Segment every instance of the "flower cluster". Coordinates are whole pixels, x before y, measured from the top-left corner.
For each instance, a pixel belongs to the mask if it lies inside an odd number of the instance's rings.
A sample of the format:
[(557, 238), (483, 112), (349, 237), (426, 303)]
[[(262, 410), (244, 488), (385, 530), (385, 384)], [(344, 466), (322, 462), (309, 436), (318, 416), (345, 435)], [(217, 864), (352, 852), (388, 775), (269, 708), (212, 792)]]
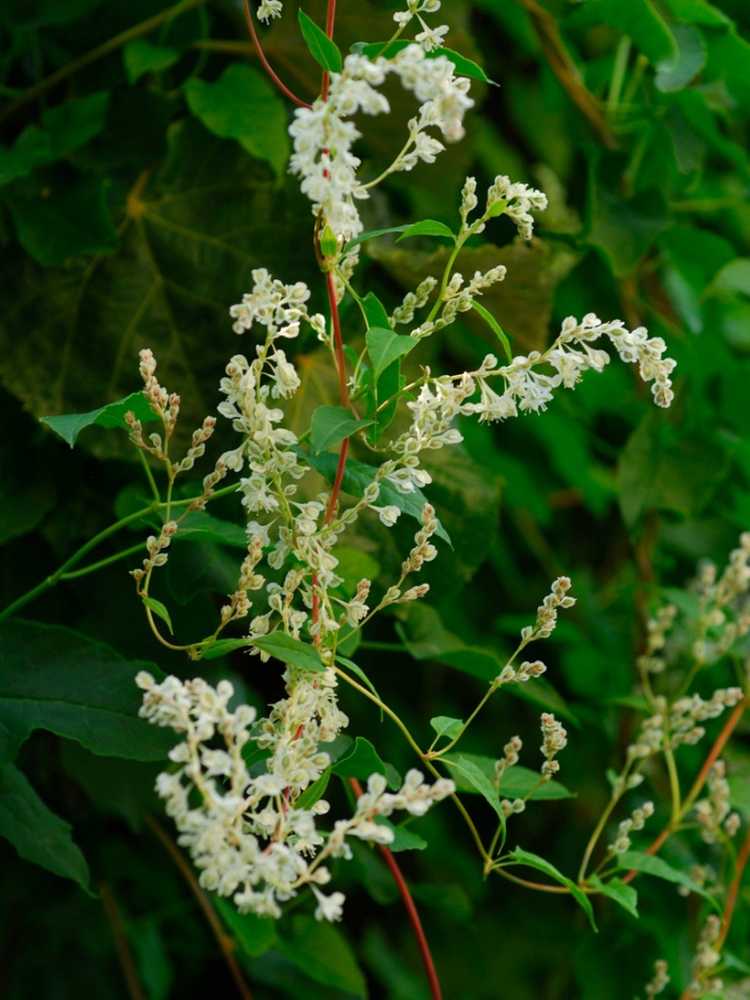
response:
[(543, 742), (540, 749), (545, 759), (541, 769), (541, 775), (544, 780), (550, 780), (555, 774), (559, 772), (560, 766), (559, 762), (555, 759), (558, 753), (564, 749), (567, 744), (567, 732), (552, 713), (543, 713), (541, 717), (541, 729), (543, 736)]
[(663, 960), (657, 960), (654, 964), (654, 975), (645, 988), (645, 995), (648, 1000), (662, 993), (670, 981), (667, 962)]
[(707, 993), (721, 996), (724, 987), (721, 979), (711, 975), (711, 970), (717, 966), (721, 958), (720, 946), (721, 932), (721, 919), (715, 914), (711, 914), (707, 918), (700, 935), (692, 968), (693, 978), (686, 991), (688, 996), (697, 998)]
[(441, 4), (440, 0), (407, 0), (407, 10), (394, 12), (393, 19), (402, 31), (415, 17), (418, 21), (422, 30), (415, 35), (415, 41), (421, 45), (426, 51), (430, 51), (441, 46), (449, 30), (448, 25), (442, 25), (435, 27), (428, 26), (421, 15), (436, 13), (440, 10)]
[(611, 854), (619, 854), (629, 850), (631, 844), (630, 833), (642, 830), (646, 822), (654, 813), (654, 803), (648, 800), (641, 806), (634, 809), (629, 817), (619, 823), (615, 839), (609, 848)]
[(336, 236), (345, 242), (362, 232), (362, 224), (354, 201), (368, 198), (373, 182), (365, 184), (356, 176), (362, 161), (352, 152), (352, 146), (361, 134), (350, 119), (359, 112), (371, 115), (389, 113), (390, 105), (378, 89), (390, 74), (396, 75), (405, 89), (414, 93), (420, 105), (417, 115), (409, 121), (407, 143), (391, 165), (376, 181), (393, 172), (413, 169), (420, 160), (431, 163), (444, 146), (427, 131), (436, 127), (448, 142), (456, 141), (463, 136), (462, 118), (473, 102), (468, 96), (470, 81), (456, 76), (454, 64), (445, 57), (426, 58), (424, 48), (415, 44), (402, 49), (391, 59), (380, 57), (373, 60), (354, 54), (347, 56), (341, 73), (332, 73), (327, 99), (318, 98), (311, 108), (297, 108), (290, 132), (295, 146), (289, 169), (301, 179), (301, 190), (313, 201), (313, 214), (320, 215)]
[[(176, 767), (159, 775), (156, 787), (179, 831), (179, 843), (188, 849), (200, 873), (200, 885), (222, 896), (231, 896), (240, 911), (279, 918), (282, 903), (293, 898), (303, 886), (311, 885), (317, 901), (317, 919), (339, 920), (344, 896), (338, 892), (326, 897), (318, 888), (330, 882), (330, 871), (321, 863), (326, 859), (352, 856), (345, 838), (352, 836), (371, 843), (390, 844), (394, 835), (391, 828), (376, 821), (400, 809), (418, 817), (455, 790), (452, 782), (443, 778), (428, 786), (419, 771), (409, 771), (398, 793), (386, 793), (385, 780), (379, 773), (369, 777), (367, 794), (360, 797), (352, 818), (337, 821), (327, 838), (316, 827), (317, 818), (329, 812), (329, 805), (323, 798), (304, 809), (295, 805), (300, 796), (331, 763), (318, 744), (332, 741), (348, 720), (336, 706), (334, 673), (330, 670), (308, 681), (286, 675), (289, 697), (277, 703), (251, 734), (256, 710), (244, 704), (231, 711), (232, 685), (222, 680), (215, 689), (200, 678), (184, 682), (170, 676), (160, 683), (144, 671), (136, 679), (145, 694), (140, 714), (155, 725), (171, 728), (183, 738), (168, 755)], [(268, 753), (263, 772), (252, 777), (242, 751), (251, 740)]]
[(712, 767), (707, 780), (708, 795), (695, 803), (694, 809), (696, 818), (700, 826), (702, 839), (707, 843), (714, 843), (722, 837), (722, 831), (732, 838), (737, 832), (741, 822), (739, 814), (731, 811), (729, 783), (726, 778), (726, 764), (721, 760), (717, 760)]

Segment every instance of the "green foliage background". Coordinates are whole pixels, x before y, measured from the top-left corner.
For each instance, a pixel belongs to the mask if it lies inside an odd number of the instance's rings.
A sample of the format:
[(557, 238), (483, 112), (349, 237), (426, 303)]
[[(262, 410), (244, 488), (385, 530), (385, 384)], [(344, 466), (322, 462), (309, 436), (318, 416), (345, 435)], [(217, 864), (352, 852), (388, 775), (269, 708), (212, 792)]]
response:
[[(632, 372), (617, 364), (555, 400), (548, 413), (489, 428), (466, 422), (464, 448), (438, 454), (429, 495), (454, 543), (431, 568), (431, 602), (379, 623), (356, 656), (382, 694), (425, 737), (431, 715), (465, 716), (557, 573), (572, 576), (579, 603), (544, 652), (570, 733), (561, 778), (576, 797), (535, 805), (513, 822), (511, 838), (570, 873), (607, 796), (605, 769), (618, 766), (634, 722), (627, 707), (644, 616), (658, 588), (680, 585), (700, 556), (722, 560), (750, 519), (750, 232), (748, 135), (750, 10), (744, 0), (547, 0), (546, 11), (512, 0), (443, 3), (451, 47), (477, 60), (500, 86), (476, 84), (466, 139), (430, 165), (391, 179), (384, 194), (363, 205), (368, 229), (429, 217), (452, 224), (462, 178), (506, 173), (545, 189), (551, 200), (532, 245), (518, 245), (498, 222), (490, 244), (468, 250), (462, 272), (505, 262), (509, 277), (483, 300), (508, 332), (516, 353), (543, 346), (564, 316), (592, 311), (662, 334), (678, 362), (676, 403), (656, 413)], [(155, 0), (11, 0), (0, 10), (0, 77), (4, 146), (0, 151), (0, 411), (3, 417), (0, 586), (4, 605), (37, 583), (91, 535), (134, 508), (141, 472), (117, 430), (86, 429), (73, 453), (38, 418), (93, 409), (138, 390), (137, 351), (153, 347), (164, 383), (183, 395), (186, 425), (215, 410), (222, 366), (239, 345), (226, 312), (248, 287), (250, 268), (263, 266), (286, 281), (306, 280), (324, 300), (312, 250), (312, 215), (287, 172), (289, 108), (261, 74), (246, 39), (240, 6), (227, 0), (185, 2), (177, 13)], [(132, 559), (60, 584), (0, 629), (0, 829), (17, 847), (0, 841), (0, 993), (9, 998), (127, 997), (103, 901), (114, 898), (148, 998), (233, 993), (220, 952), (188, 888), (144, 818), (161, 812), (150, 790), (166, 741), (135, 719), (139, 696), (130, 682), (139, 660), (188, 677), (196, 666), (156, 650), (126, 571)], [(571, 901), (485, 880), (458, 819), (446, 805), (415, 826), (429, 847), (400, 855), (430, 935), (447, 998), (631, 999), (649, 976), (653, 959), (667, 957), (677, 979), (686, 977), (699, 909), (664, 882), (640, 879), (640, 921), (611, 905), (597, 906), (598, 936)], [(426, 995), (415, 946), (386, 870), (376, 854), (364, 847), (337, 874), (350, 897), (343, 927), (318, 926), (302, 908), (276, 928), (221, 908), (257, 998), (378, 996), (416, 1000)], [(215, 528), (175, 547), (161, 582), (178, 634), (199, 635), (237, 573), (243, 536)], [(382, 299), (392, 302), (445, 259), (432, 239), (396, 244), (369, 243), (363, 273)], [(512, 732), (536, 747), (539, 705), (508, 696), (496, 699), (469, 736), (468, 750), (496, 756)], [(270, 60), (300, 93), (316, 94), (320, 77), (289, 11), (266, 35)], [(477, 317), (413, 352), (406, 363), (466, 367), (494, 347)], [(331, 360), (312, 340), (299, 344), (304, 382), (291, 422), (303, 431), (316, 404), (337, 402)], [(340, 0), (336, 36), (340, 46), (387, 37), (395, 4)], [(409, 526), (351, 539), (349, 576), (391, 571), (408, 540)], [(278, 677), (239, 654), (201, 667), (210, 678), (222, 672), (258, 707), (278, 697)], [(401, 773), (413, 763), (399, 735), (367, 705), (341, 693), (353, 723)], [(394, 92), (395, 120), (370, 122), (362, 157), (385, 165), (410, 106)], [(750, 744), (741, 734), (731, 755), (734, 803), (750, 821)], [(750, 974), (748, 910), (739, 907), (729, 949), (738, 970)], [(140, 540), (146, 526), (138, 524), (95, 552), (99, 558)], [(551, 69), (557, 41), (570, 60), (563, 81)], [(211, 511), (239, 524), (240, 504), (228, 499)], [(669, 845), (663, 856), (685, 870), (695, 859)], [(361, 337), (355, 314), (343, 315), (350, 339)], [(701, 748), (684, 752), (697, 770)], [(305, 7), (321, 23), (322, 3)]]

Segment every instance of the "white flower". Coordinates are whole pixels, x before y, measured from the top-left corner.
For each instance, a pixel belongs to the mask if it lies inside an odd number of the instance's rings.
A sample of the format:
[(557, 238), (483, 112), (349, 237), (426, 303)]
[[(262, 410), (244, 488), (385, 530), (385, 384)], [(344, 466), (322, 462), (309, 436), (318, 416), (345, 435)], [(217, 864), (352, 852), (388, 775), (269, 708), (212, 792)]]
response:
[(343, 904), (345, 900), (344, 894), (340, 892), (334, 892), (330, 896), (326, 896), (313, 886), (312, 890), (318, 903), (315, 913), (315, 917), (318, 921), (325, 920), (331, 922), (339, 921), (343, 914)]
[(287, 359), (284, 351), (278, 350), (268, 359), (273, 367), (273, 380), (274, 384), (271, 391), (272, 396), (290, 398), (297, 390), (301, 384), (296, 368)]
[(377, 511), (379, 519), (385, 526), (392, 527), (397, 521), (402, 511), (396, 505), (388, 505), (381, 507), (377, 507), (373, 505), (371, 509)]
[(274, 18), (278, 18), (282, 15), (283, 6), (281, 0), (262, 0), (255, 13), (259, 20), (266, 22)]

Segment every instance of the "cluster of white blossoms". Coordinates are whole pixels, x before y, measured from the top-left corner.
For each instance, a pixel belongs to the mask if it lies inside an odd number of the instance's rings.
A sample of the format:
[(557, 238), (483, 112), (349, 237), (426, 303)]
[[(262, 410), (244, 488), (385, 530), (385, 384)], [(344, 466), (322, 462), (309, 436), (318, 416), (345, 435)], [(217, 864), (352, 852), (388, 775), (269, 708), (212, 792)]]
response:
[(713, 969), (719, 964), (721, 957), (720, 947), (722, 924), (720, 917), (715, 914), (710, 914), (707, 919), (700, 933), (692, 968), (693, 978), (686, 991), (686, 996), (697, 999), (705, 995), (723, 995), (724, 984), (721, 979), (711, 974)]
[(356, 174), (362, 162), (351, 149), (361, 134), (350, 119), (359, 112), (371, 115), (386, 114), (391, 110), (388, 101), (378, 89), (390, 74), (397, 76), (405, 89), (414, 93), (420, 105), (417, 115), (409, 121), (407, 142), (392, 164), (375, 181), (397, 171), (411, 170), (420, 161), (431, 163), (444, 147), (428, 130), (436, 127), (446, 141), (453, 142), (462, 138), (464, 113), (474, 103), (468, 95), (470, 80), (456, 76), (454, 64), (443, 55), (428, 59), (422, 46), (414, 44), (402, 49), (392, 58), (379, 57), (373, 60), (358, 54), (347, 55), (341, 73), (332, 73), (327, 99), (318, 98), (310, 108), (297, 108), (290, 128), (294, 149), (289, 169), (301, 179), (301, 189), (313, 203), (313, 210), (343, 243), (357, 236), (363, 227), (354, 201), (369, 198), (369, 190), (375, 182), (363, 183)]
[(449, 30), (448, 25), (442, 25), (435, 27), (430, 27), (424, 20), (421, 14), (431, 14), (436, 13), (440, 10), (441, 4), (440, 0), (407, 0), (407, 10), (394, 12), (393, 19), (399, 28), (399, 34), (415, 17), (422, 29), (415, 36), (415, 41), (421, 45), (426, 51), (430, 51), (443, 45), (443, 41)]
[(645, 988), (645, 997), (649, 1000), (663, 992), (669, 984), (670, 980), (668, 973), (668, 965), (665, 960), (659, 959), (654, 964), (654, 975)]
[[(281, 917), (281, 906), (306, 886), (312, 887), (317, 903), (316, 918), (335, 921), (341, 917), (344, 894), (319, 891), (332, 878), (324, 860), (352, 856), (345, 838), (354, 837), (369, 843), (388, 844), (394, 839), (393, 829), (376, 821), (400, 809), (418, 817), (455, 790), (452, 782), (444, 778), (427, 785), (419, 771), (409, 770), (398, 793), (387, 793), (384, 777), (376, 773), (369, 778), (367, 794), (360, 796), (351, 819), (337, 821), (329, 834), (317, 830), (317, 819), (329, 811), (329, 804), (321, 798), (304, 809), (296, 805), (300, 796), (331, 764), (329, 755), (319, 749), (319, 744), (332, 741), (348, 721), (335, 704), (333, 671), (304, 675), (290, 668), (285, 675), (289, 697), (272, 706), (269, 716), (256, 724), (256, 710), (244, 704), (230, 711), (233, 685), (223, 680), (214, 688), (199, 678), (183, 682), (172, 676), (158, 684), (149, 673), (141, 672), (136, 679), (144, 694), (140, 715), (155, 725), (171, 728), (182, 738), (168, 754), (174, 766), (158, 776), (156, 787), (178, 829), (178, 844), (187, 848), (199, 872), (202, 887), (232, 899), (240, 911), (271, 917)], [(250, 741), (269, 753), (262, 772), (251, 776), (242, 751)]]

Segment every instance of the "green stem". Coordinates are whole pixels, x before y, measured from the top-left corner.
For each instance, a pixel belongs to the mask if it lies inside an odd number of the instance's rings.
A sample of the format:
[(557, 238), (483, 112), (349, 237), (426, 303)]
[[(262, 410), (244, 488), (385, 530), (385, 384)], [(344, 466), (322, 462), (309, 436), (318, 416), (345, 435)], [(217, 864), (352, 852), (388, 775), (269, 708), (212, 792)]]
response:
[(628, 768), (626, 768), (622, 776), (622, 780), (621, 791), (612, 795), (608, 804), (601, 816), (586, 846), (579, 870), (578, 877), (579, 884), (583, 882), (591, 856), (610, 816), (626, 789), (626, 781)]
[(373, 650), (389, 652), (405, 652), (407, 648), (403, 643), (397, 642), (385, 642), (366, 640), (359, 642), (359, 648), (367, 650)]
[(15, 101), (8, 105), (0, 115), (0, 122), (16, 111), (80, 70), (123, 46), (134, 39), (150, 33), (156, 28), (188, 10), (201, 5), (208, 0), (181, 0), (178, 3), (116, 35), (100, 45), (62, 67), (26, 91)]
[(138, 452), (144, 471), (147, 480), (153, 496), (157, 503), (161, 503), (161, 498), (154, 476), (143, 451), (139, 447)]
[(672, 749), (665, 749), (664, 754), (668, 772), (669, 778), (671, 797), (671, 811), (672, 823), (675, 827), (680, 819), (682, 814), (681, 795), (680, 784), (674, 756)]
[(607, 102), (607, 111), (611, 116), (617, 109), (619, 102), (631, 49), (631, 39), (627, 36), (623, 36), (619, 41), (615, 55)]
[(60, 578), (63, 581), (72, 580), (97, 571), (112, 563), (144, 550), (144, 544), (141, 542), (126, 549), (120, 551), (112, 555), (73, 571), (64, 573)]
[(464, 242), (459, 236), (446, 264), (443, 274), (437, 298), (425, 320), (425, 324), (429, 323), (433, 321), (438, 312), (444, 296), (450, 277), (453, 266)]
[(470, 725), (500, 685), (493, 681), (489, 686), (486, 692), (462, 726), (458, 734), (445, 746), (438, 751), (429, 754), (431, 759), (437, 759), (452, 749), (460, 740)]

